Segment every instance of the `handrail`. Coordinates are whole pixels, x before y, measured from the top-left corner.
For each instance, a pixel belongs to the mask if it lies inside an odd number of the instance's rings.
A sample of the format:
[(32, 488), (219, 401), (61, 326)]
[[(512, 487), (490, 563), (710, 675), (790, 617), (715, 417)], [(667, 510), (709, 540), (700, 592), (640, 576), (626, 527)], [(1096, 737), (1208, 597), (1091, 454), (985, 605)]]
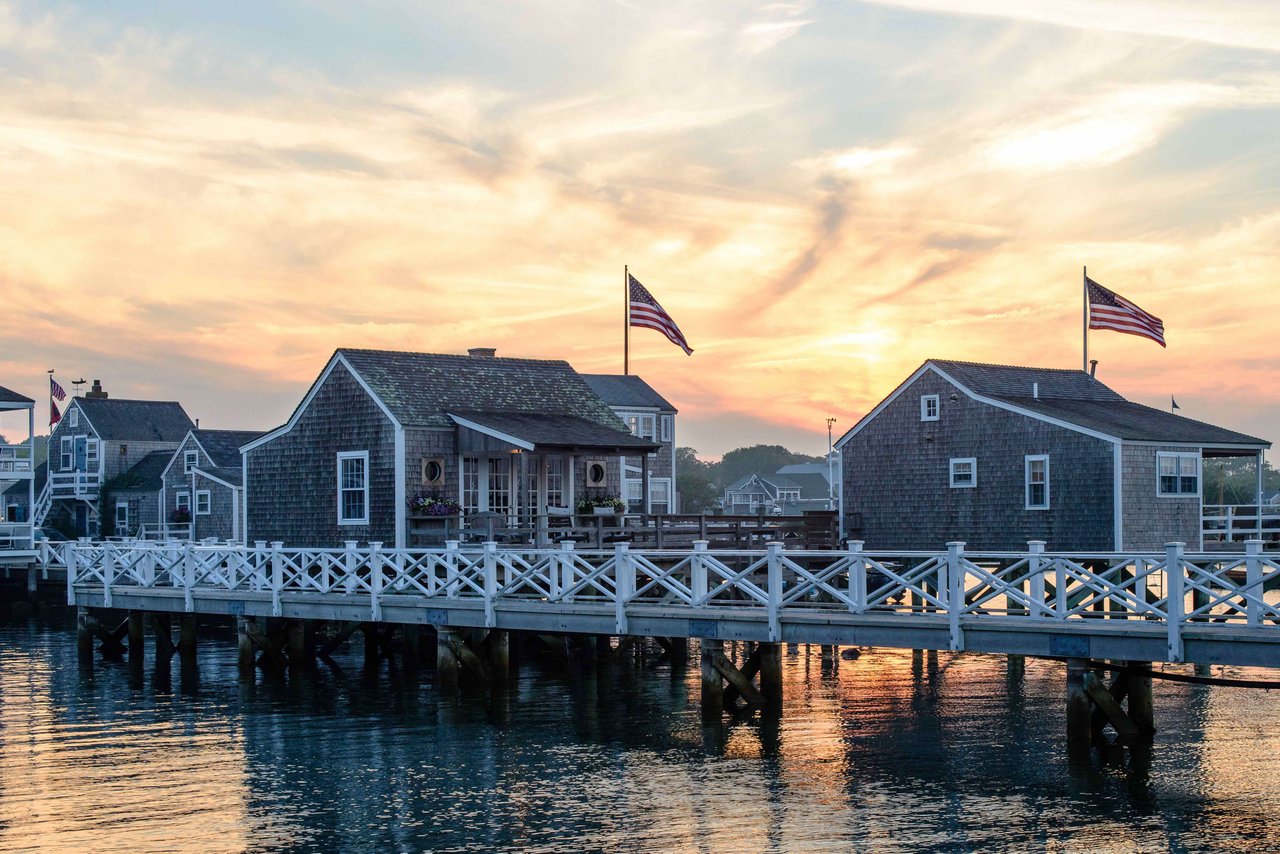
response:
[(794, 611), (945, 618), (952, 650), (965, 649), (965, 631), (973, 625), (1016, 621), (1087, 626), (1163, 626), (1168, 640), (1168, 661), (1182, 661), (1185, 629), (1214, 632), (1256, 629), (1280, 634), (1280, 603), (1268, 600), (1263, 592), (1280, 584), (1280, 559), (1267, 556), (1256, 539), (1240, 554), (1191, 554), (1179, 543), (1146, 553), (1049, 553), (1036, 541), (1024, 552), (968, 552), (961, 542), (939, 551), (863, 551), (858, 541), (839, 551), (786, 550), (777, 541), (762, 549), (711, 551), (702, 540), (689, 549), (639, 549), (626, 542), (607, 548), (579, 548), (571, 541), (551, 547), (503, 547), (493, 542), (465, 545), (455, 540), (440, 548), (397, 549), (349, 542), (342, 548), (287, 548), (280, 542), (239, 545), (191, 543), (39, 543), (40, 564), (67, 568), (69, 602), (77, 589), (102, 589), (108, 608), (114, 591), (129, 587), (180, 587), (189, 611), (200, 589), (270, 593), (273, 613), (280, 615), (283, 596), (340, 593), (368, 600), (370, 619), (379, 620), (387, 596), (480, 601), (490, 626), (500, 602), (609, 605), (622, 634), (633, 610), (646, 605), (685, 606), (700, 614), (759, 612), (773, 638), (780, 637), (781, 620)]

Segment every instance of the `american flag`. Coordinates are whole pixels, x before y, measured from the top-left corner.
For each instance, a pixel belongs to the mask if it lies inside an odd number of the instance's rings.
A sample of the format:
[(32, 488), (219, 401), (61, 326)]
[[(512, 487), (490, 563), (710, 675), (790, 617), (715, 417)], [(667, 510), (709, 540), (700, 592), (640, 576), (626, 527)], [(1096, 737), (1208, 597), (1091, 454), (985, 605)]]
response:
[(673, 343), (682, 349), (690, 356), (693, 352), (677, 325), (651, 294), (635, 277), (628, 274), (630, 317), (630, 326), (648, 328), (661, 332)]
[(64, 389), (50, 376), (50, 396), (57, 400), (61, 401), (65, 399), (66, 393)]
[(1163, 322), (1127, 299), (1086, 277), (1089, 306), (1089, 328), (1109, 330), (1146, 337), (1166, 347)]

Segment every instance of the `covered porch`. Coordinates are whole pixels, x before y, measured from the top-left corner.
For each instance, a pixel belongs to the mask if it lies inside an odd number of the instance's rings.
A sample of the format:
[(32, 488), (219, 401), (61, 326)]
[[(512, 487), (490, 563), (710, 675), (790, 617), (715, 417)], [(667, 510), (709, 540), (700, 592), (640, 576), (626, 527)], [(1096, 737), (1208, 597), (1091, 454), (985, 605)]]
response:
[[(0, 499), (4, 500), (0, 512), (0, 563), (17, 562), (33, 558), (35, 553), (33, 515), (36, 502), (35, 482), (36, 470), (34, 400), (0, 386), (0, 436), (8, 438), (0, 439)], [(25, 440), (13, 441), (24, 436)]]
[(1201, 450), (1201, 527), (1202, 547), (1207, 550), (1236, 547), (1247, 540), (1262, 540), (1267, 549), (1280, 549), (1280, 506), (1268, 504), (1265, 483), (1266, 471), (1265, 448), (1206, 447)]

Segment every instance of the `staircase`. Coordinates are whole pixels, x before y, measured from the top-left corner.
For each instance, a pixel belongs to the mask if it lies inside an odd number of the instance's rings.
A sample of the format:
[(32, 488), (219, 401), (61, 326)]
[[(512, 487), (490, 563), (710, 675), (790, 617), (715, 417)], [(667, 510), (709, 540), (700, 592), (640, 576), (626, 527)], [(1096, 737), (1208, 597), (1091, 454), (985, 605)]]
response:
[(31, 517), (35, 527), (43, 527), (52, 503), (52, 484), (50, 480), (46, 480), (45, 485), (37, 497), (35, 506)]

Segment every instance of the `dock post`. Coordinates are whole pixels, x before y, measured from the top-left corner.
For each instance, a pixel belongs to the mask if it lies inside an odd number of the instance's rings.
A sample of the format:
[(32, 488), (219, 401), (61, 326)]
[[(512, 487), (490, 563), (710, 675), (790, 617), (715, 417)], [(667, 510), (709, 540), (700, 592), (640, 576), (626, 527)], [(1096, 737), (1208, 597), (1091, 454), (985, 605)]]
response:
[(299, 619), (287, 620), (288, 659), (290, 668), (298, 668), (304, 666), (307, 661), (306, 628), (306, 621)]
[(93, 665), (93, 637), (90, 625), (90, 613), (88, 607), (81, 606), (77, 608), (77, 646), (78, 662), (81, 667), (91, 669)]
[(1088, 755), (1092, 745), (1091, 725), (1092, 711), (1085, 684), (1088, 663), (1085, 659), (1069, 658), (1067, 662), (1066, 701), (1068, 753), (1074, 756)]
[(723, 654), (724, 645), (722, 640), (700, 639), (701, 659), (700, 663), (701, 675), (701, 713), (704, 722), (720, 722), (723, 715), (724, 690), (722, 677), (716, 666), (716, 657)]
[(780, 714), (783, 704), (782, 668), (781, 643), (763, 643), (759, 645), (760, 661), (760, 675), (761, 691), (766, 701), (766, 709), (775, 714)]
[(128, 614), (127, 621), (128, 655), (131, 664), (143, 662), (144, 653), (144, 621), (142, 612), (131, 610)]
[(402, 665), (406, 674), (416, 674), (419, 667), (420, 630), (418, 626), (406, 624), (401, 627), (402, 646), (401, 651)]
[(1128, 708), (1129, 716), (1145, 736), (1149, 737), (1156, 732), (1153, 703), (1151, 669), (1150, 662), (1131, 662), (1127, 665), (1138, 670), (1127, 670), (1128, 698)]
[(195, 666), (196, 662), (197, 640), (197, 626), (196, 615), (192, 613), (183, 613), (180, 619), (179, 638), (179, 651), (181, 664), (184, 669)]
[(237, 618), (238, 667), (242, 676), (247, 675), (252, 676), (255, 670), (256, 662), (256, 656), (254, 648), (254, 642), (251, 636), (251, 618), (242, 616)]
[(458, 687), (460, 664), (452, 645), (462, 642), (456, 630), (450, 627), (438, 626), (436, 631), (437, 637), (437, 684), (440, 692), (455, 692)]
[(38, 580), (36, 563), (33, 560), (27, 567), (26, 591), (28, 600), (34, 603), (36, 599)]
[(366, 622), (361, 624), (361, 630), (363, 637), (363, 666), (366, 671), (376, 671), (379, 665), (380, 657), (380, 635), (378, 625)]
[(489, 672), (494, 684), (505, 684), (510, 677), (509, 642), (509, 632), (502, 630), (491, 630), (486, 641)]

